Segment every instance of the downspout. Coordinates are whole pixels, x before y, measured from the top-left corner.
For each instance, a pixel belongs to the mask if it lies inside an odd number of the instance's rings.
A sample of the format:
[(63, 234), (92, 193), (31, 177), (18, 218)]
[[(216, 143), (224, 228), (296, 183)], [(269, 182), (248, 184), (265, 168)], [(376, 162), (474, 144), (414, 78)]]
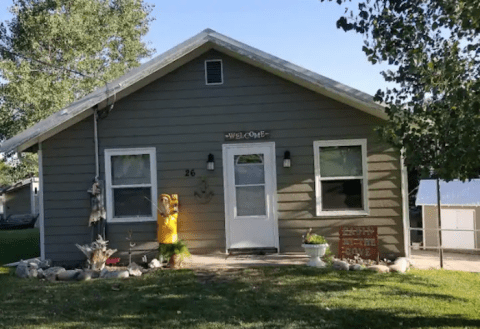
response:
[(97, 128), (98, 122), (98, 107), (94, 107), (94, 133), (95, 153), (95, 181), (99, 181), (99, 155), (98, 136), (98, 126)]

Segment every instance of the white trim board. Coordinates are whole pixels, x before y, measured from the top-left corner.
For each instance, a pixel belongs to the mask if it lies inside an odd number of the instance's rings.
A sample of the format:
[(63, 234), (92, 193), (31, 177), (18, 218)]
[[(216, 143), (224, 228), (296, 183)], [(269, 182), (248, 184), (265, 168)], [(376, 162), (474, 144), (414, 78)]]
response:
[(402, 208), (404, 236), (404, 250), (406, 257), (410, 257), (411, 236), (410, 229), (409, 209), (408, 190), (408, 174), (407, 169), (404, 162), (403, 150), (400, 158), (401, 178), (401, 182), (402, 204)]
[(40, 256), (41, 260), (45, 260), (45, 237), (44, 202), (44, 188), (43, 165), (43, 154), (42, 143), (38, 143), (38, 148), (39, 146), (38, 153), (39, 178), (39, 217), (40, 243)]

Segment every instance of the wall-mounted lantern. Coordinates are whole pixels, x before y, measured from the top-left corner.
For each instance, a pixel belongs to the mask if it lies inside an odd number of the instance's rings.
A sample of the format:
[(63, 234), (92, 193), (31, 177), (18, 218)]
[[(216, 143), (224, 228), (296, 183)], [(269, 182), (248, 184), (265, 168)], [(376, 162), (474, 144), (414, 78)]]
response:
[(209, 171), (213, 171), (214, 169), (214, 155), (210, 153), (208, 156), (207, 165), (207, 170)]
[(290, 153), (289, 151), (285, 151), (284, 155), (283, 166), (285, 168), (290, 168), (291, 166), (291, 162)]

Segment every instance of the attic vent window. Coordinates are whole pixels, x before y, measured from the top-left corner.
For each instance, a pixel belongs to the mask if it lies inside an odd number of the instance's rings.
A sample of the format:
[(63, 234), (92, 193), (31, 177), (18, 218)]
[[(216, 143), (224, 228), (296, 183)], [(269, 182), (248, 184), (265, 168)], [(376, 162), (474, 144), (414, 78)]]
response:
[(220, 60), (208, 60), (206, 61), (205, 62), (205, 70), (206, 84), (209, 85), (215, 85), (222, 84), (223, 82), (223, 72), (222, 61)]

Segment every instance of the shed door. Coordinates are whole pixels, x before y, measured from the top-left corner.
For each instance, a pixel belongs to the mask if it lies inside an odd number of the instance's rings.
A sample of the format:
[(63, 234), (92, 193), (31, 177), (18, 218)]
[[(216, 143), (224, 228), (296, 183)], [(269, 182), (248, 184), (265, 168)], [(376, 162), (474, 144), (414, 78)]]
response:
[(264, 143), (234, 144), (223, 145), (224, 182), (226, 225), (226, 239), (227, 249), (254, 248), (278, 248), (278, 231), (276, 215), (276, 199), (275, 143)]
[(475, 210), (471, 209), (441, 209), (442, 241), (442, 245), (444, 248), (459, 249), (475, 249), (474, 227)]

